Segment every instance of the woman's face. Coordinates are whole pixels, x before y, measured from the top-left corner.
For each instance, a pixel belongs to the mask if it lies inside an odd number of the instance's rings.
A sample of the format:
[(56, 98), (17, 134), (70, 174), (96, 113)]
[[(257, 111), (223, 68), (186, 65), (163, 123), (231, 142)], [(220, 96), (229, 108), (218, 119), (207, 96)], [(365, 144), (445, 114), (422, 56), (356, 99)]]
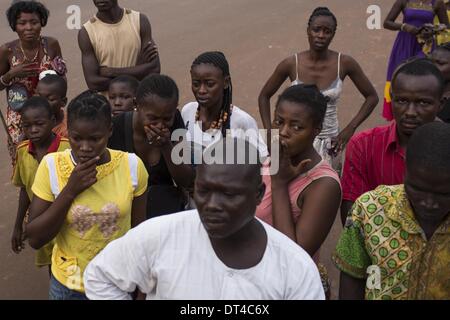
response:
[(168, 99), (157, 96), (159, 95), (151, 94), (153, 95), (148, 95), (141, 101), (137, 105), (138, 121), (141, 123), (142, 127), (149, 127), (150, 125), (155, 126), (161, 129), (165, 128), (170, 129), (173, 125), (177, 108), (177, 100), (174, 98), (170, 98)]
[(42, 26), (41, 24), (39, 15), (36, 13), (29, 13), (21, 12), (16, 22), (16, 32), (18, 35), (20, 40), (25, 41), (34, 41), (38, 39), (41, 33)]
[(312, 21), (310, 25), (307, 30), (308, 40), (311, 48), (318, 51), (327, 50), (334, 36), (336, 27), (333, 19), (329, 16), (316, 16)]
[(74, 119), (70, 124), (68, 129), (69, 137), (69, 142), (72, 149), (75, 160), (77, 162), (83, 163), (95, 157), (100, 157), (99, 163), (104, 163), (107, 155), (106, 153), (108, 140), (112, 133), (112, 127), (105, 122), (107, 121), (100, 121), (78, 118), (80, 119)]
[(314, 125), (309, 108), (305, 105), (294, 102), (283, 100), (276, 106), (274, 118), (272, 125), (272, 129), (279, 129), (279, 134), (280, 142), (287, 145), (289, 153), (291, 157), (301, 154), (306, 150), (312, 147), (315, 138), (321, 131), (321, 126)]
[(229, 85), (230, 76), (224, 76), (222, 70), (211, 64), (201, 64), (194, 66), (191, 70), (191, 79), (192, 91), (199, 105), (207, 108), (211, 108), (222, 105), (224, 91)]

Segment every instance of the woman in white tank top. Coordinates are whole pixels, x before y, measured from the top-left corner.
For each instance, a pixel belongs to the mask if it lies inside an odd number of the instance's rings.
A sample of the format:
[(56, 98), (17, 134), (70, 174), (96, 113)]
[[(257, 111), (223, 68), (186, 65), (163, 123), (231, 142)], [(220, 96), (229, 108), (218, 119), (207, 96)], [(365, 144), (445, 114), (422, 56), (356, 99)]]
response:
[[(291, 86), (304, 83), (315, 84), (328, 99), (328, 105), (322, 131), (313, 143), (316, 149), (322, 157), (330, 162), (335, 169), (340, 169), (340, 159), (339, 155), (357, 128), (371, 113), (377, 104), (379, 99), (373, 86), (364, 73), (359, 65), (352, 57), (333, 51), (328, 48), (336, 32), (337, 22), (335, 17), (328, 8), (318, 7), (313, 12), (309, 19), (307, 32), (310, 46), (309, 50), (295, 54), (283, 60), (277, 67), (261, 91), (259, 98), (259, 108), (264, 127), (269, 130), (271, 126), (270, 99), (278, 90), (288, 77), (291, 81)], [(337, 104), (342, 91), (343, 81), (348, 75), (365, 99), (359, 111), (345, 128), (339, 132), (339, 127), (337, 113)]]

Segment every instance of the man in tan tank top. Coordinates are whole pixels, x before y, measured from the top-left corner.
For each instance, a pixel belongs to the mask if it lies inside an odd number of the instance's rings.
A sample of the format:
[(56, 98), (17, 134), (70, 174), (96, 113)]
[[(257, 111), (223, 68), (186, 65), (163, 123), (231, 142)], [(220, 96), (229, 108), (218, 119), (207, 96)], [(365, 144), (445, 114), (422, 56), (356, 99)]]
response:
[(93, 0), (94, 4), (98, 10), (95, 16), (85, 23), (78, 35), (78, 40), (82, 55), (82, 63), (85, 79), (89, 89), (104, 92), (108, 89), (109, 84), (112, 79), (120, 75), (131, 75), (140, 80), (151, 73), (160, 73), (160, 63), (157, 48), (152, 36), (150, 23), (146, 15), (129, 9), (121, 8), (116, 0)]

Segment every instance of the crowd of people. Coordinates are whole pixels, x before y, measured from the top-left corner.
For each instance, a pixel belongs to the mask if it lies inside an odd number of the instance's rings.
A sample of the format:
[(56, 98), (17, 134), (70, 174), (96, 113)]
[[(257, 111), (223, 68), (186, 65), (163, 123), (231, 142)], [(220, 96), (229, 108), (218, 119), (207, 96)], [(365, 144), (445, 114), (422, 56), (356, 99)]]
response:
[[(266, 136), (259, 133), (257, 121), (241, 106), (233, 105), (232, 69), (222, 51), (201, 52), (190, 66), (193, 100), (179, 109), (179, 89), (172, 77), (161, 75), (159, 54), (147, 15), (118, 5), (118, 0), (92, 0), (98, 11), (79, 31), (78, 40), (87, 90), (67, 101), (67, 80), (69, 76), (58, 40), (41, 35), (50, 15), (48, 9), (38, 1), (15, 1), (5, 12), (10, 26), (19, 38), (0, 47), (0, 90), (7, 90), (6, 118), (2, 115), (12, 167), (12, 183), (20, 189), (17, 215), (11, 239), (12, 250), (20, 254), (26, 240), (36, 251), (36, 266), (49, 268), (49, 300), (121, 299), (330, 299), (330, 279), (319, 252), (339, 212), (344, 227), (332, 258), (340, 273), (339, 299), (450, 299), (450, 44), (447, 40), (449, 21), (443, 0), (397, 0), (385, 20), (386, 29), (399, 31), (389, 60), (383, 115), (390, 123), (356, 133), (359, 126), (370, 116), (380, 100), (373, 85), (354, 57), (329, 49), (338, 28), (337, 18), (327, 7), (317, 7), (307, 22), (309, 49), (293, 54), (280, 62), (259, 93), (259, 109)], [(340, 129), (337, 109), (344, 81), (348, 76), (365, 100), (350, 122)], [(271, 109), (271, 98), (288, 78), (290, 82)], [(214, 155), (218, 161), (210, 162), (200, 155)], [(394, 22), (401, 12), (405, 18), (402, 24)]]

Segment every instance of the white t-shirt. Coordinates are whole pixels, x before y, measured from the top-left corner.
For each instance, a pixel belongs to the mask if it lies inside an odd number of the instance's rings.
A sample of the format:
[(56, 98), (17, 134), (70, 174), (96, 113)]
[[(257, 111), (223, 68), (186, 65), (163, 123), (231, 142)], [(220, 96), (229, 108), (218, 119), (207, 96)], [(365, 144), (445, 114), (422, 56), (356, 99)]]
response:
[(191, 300), (228, 299), (232, 300), (293, 299), (324, 300), (324, 292), (317, 267), (308, 254), (299, 246), (283, 234), (261, 221), (267, 234), (267, 246), (262, 259), (257, 265), (248, 269), (235, 269), (227, 267), (216, 255), (206, 231), (201, 223), (197, 209), (147, 220), (129, 231), (125, 236), (112, 242), (90, 262), (84, 274), (85, 291), (89, 299), (131, 299), (129, 293), (134, 292), (137, 287), (147, 295), (147, 299), (176, 299)]
[[(242, 139), (246, 138), (257, 147), (261, 157), (268, 157), (268, 151), (267, 146), (258, 130), (258, 125), (254, 118), (237, 106), (233, 106), (230, 123), (231, 136)], [(209, 129), (205, 132), (201, 129), (200, 123), (195, 121), (195, 117), (198, 107), (198, 102), (190, 102), (184, 106), (181, 112), (182, 117), (188, 132), (187, 141), (193, 141), (197, 144), (207, 147), (222, 137), (221, 133), (221, 129)]]

